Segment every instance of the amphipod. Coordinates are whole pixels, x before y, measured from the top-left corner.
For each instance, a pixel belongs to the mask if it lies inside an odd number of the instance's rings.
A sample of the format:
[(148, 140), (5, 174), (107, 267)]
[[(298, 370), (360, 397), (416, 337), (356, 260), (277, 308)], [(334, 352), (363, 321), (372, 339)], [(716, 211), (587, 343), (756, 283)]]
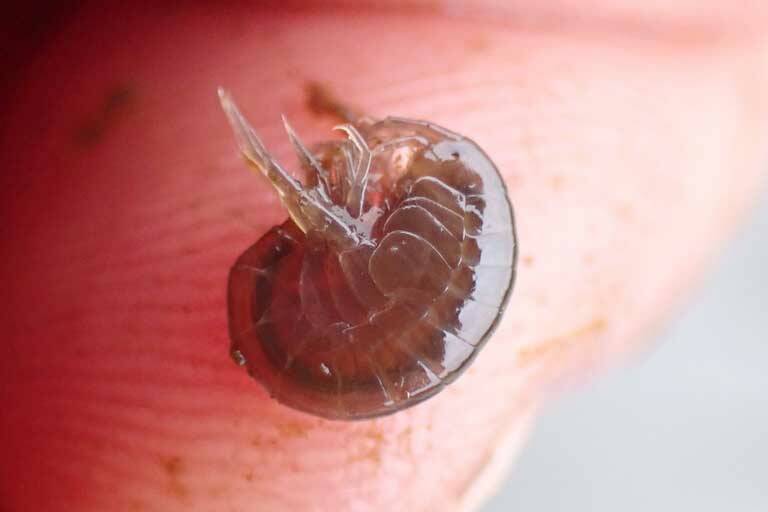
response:
[(350, 420), (386, 415), (417, 404), (441, 391), (464, 371), (493, 332), (505, 308), (515, 275), (516, 239), (512, 211), (503, 180), (489, 157), (472, 140), (428, 122), (392, 117), (377, 121), (361, 119), (336, 127), (347, 136), (306, 148), (284, 118), (285, 129), (306, 174), (303, 183), (292, 177), (268, 152), (227, 92), (219, 90), (220, 99), (246, 161), (268, 179), (278, 193), (290, 219), (271, 229), (237, 259), (228, 276), (228, 310), (232, 357), (260, 381), (274, 398), (285, 405), (325, 418)]

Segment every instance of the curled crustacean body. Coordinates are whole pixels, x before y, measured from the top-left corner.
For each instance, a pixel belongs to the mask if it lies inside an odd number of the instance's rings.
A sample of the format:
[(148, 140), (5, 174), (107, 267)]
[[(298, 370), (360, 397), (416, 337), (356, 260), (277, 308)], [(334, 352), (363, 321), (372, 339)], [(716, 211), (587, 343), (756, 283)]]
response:
[(498, 323), (512, 287), (516, 258), (516, 242), (512, 211), (501, 176), (487, 155), (471, 140), (427, 122), (390, 117), (380, 121), (363, 120), (337, 127), (348, 139), (321, 143), (312, 151), (305, 147), (284, 118), (285, 128), (307, 176), (302, 185), (272, 158), (227, 93), (219, 90), (220, 98), (247, 162), (268, 178), (278, 193), (291, 219), (273, 228), (240, 256), (230, 271), (228, 292), (229, 322), (232, 356), (263, 384), (275, 399), (297, 409), (331, 419), (357, 419), (389, 414), (433, 396), (466, 368)]

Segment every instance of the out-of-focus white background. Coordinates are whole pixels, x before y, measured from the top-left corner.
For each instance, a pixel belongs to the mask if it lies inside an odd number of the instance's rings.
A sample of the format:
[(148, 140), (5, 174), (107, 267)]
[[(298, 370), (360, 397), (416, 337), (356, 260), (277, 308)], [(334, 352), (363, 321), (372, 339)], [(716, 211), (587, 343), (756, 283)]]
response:
[(570, 393), (551, 403), (540, 419), (501, 493), (484, 508), (483, 512), (535, 511), (540, 512), (645, 512), (649, 511), (742, 512), (768, 512), (768, 197), (731, 243), (714, 269), (682, 314), (663, 332), (654, 351), (581, 389)]

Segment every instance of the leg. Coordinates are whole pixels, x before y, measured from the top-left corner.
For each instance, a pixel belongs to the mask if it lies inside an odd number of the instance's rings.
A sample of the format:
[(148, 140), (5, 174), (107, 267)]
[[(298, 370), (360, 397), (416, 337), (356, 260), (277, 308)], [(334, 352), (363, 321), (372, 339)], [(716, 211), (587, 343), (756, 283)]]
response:
[(351, 186), (346, 199), (346, 205), (347, 209), (353, 217), (359, 217), (362, 212), (369, 172), (372, 159), (372, 154), (365, 140), (358, 130), (352, 125), (342, 125), (334, 128), (346, 132), (351, 143), (356, 150), (358, 157), (354, 167), (354, 173)]

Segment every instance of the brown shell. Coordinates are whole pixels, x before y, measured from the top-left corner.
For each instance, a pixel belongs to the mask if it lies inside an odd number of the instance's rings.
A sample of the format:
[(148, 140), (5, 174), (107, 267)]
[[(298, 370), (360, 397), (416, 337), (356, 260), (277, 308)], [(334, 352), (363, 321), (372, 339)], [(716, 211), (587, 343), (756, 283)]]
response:
[(516, 241), (512, 211), (502, 179), (492, 162), (473, 141), (427, 122), (393, 118), (344, 126), (350, 139), (323, 143), (310, 153), (286, 124), (287, 130), (308, 173), (305, 185), (283, 181), (282, 171), (265, 150), (227, 95), (221, 96), (248, 160), (271, 180), (280, 193), (292, 218), (273, 228), (240, 256), (229, 274), (228, 304), (232, 355), (281, 403), (319, 416), (334, 419), (357, 419), (384, 415), (406, 408), (436, 394), (465, 370), (498, 323), (512, 287), (516, 258)]

